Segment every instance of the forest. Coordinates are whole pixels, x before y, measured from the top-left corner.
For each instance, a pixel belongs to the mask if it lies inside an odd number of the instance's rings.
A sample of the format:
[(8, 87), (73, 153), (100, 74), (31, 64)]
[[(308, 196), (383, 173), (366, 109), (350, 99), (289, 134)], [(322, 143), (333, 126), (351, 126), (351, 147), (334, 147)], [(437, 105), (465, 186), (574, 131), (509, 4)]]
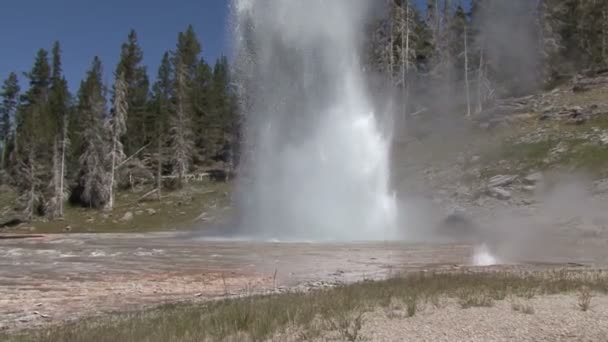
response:
[[(184, 186), (186, 175), (199, 170), (220, 169), (232, 174), (237, 169), (242, 128), (247, 107), (239, 91), (239, 65), (222, 56), (211, 65), (201, 57), (201, 43), (190, 26), (178, 34), (175, 48), (165, 53), (153, 78), (143, 62), (143, 53), (135, 31), (130, 32), (120, 50), (120, 61), (114, 68), (112, 84), (103, 84), (103, 62), (95, 56), (75, 95), (70, 93), (62, 69), (62, 52), (60, 42), (55, 42), (50, 50), (40, 49), (30, 70), (24, 74), (28, 84), (19, 84), (16, 71), (7, 76), (0, 90), (0, 183), (20, 194), (15, 207), (27, 221), (36, 218), (54, 219), (62, 216), (65, 204), (108, 210), (112, 209), (116, 192), (140, 182), (154, 185), (157, 195)], [(556, 84), (585, 70), (599, 70), (608, 66), (608, 3), (604, 1), (559, 0), (519, 1), (472, 0), (470, 6), (451, 0), (427, 0), (423, 7), (409, 0), (385, 1), (383, 10), (371, 20), (361, 38), (365, 54), (365, 67), (374, 88), (389, 89), (398, 106), (396, 126), (405, 124), (406, 118), (424, 111), (433, 112), (442, 111), (454, 117), (470, 118), (483, 113), (496, 99), (525, 95)]]

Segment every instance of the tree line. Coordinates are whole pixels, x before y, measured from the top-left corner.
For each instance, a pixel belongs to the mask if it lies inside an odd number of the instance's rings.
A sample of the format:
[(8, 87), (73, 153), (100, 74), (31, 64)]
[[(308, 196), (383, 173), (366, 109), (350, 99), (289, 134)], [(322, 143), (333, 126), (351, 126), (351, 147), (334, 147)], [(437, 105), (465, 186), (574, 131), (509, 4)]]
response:
[(556, 0), (512, 0), (471, 0), (467, 6), (459, 0), (427, 0), (421, 9), (420, 2), (412, 0), (386, 0), (384, 14), (368, 25), (367, 60), (370, 69), (383, 75), (399, 91), (400, 107), (405, 114), (415, 113), (421, 107), (431, 106), (438, 102), (449, 102), (450, 108), (459, 107), (468, 116), (481, 113), (495, 98), (526, 95), (543, 87), (550, 87), (582, 70), (606, 68), (608, 64), (608, 1)]
[(102, 60), (95, 56), (76, 94), (70, 94), (62, 69), (60, 42), (54, 43), (50, 53), (44, 49), (38, 50), (32, 70), (24, 74), (28, 82), (27, 89), (19, 87), (17, 73), (10, 73), (0, 89), (0, 182), (14, 187), (19, 195), (18, 206), (26, 220), (39, 216), (51, 219), (62, 216), (65, 202), (93, 208), (113, 209), (116, 190), (133, 183), (135, 179), (143, 179), (154, 184), (160, 199), (162, 188), (182, 186), (186, 174), (197, 168), (221, 167), (228, 170), (234, 167), (238, 119), (235, 96), (230, 83), (230, 67), (226, 57), (221, 57), (211, 66), (201, 57), (201, 45), (191, 25), (185, 31), (179, 33), (175, 50), (164, 53), (154, 83), (151, 84), (147, 69), (142, 63), (143, 54), (135, 31), (131, 31), (121, 48), (120, 60), (113, 73), (113, 84), (104, 84)]

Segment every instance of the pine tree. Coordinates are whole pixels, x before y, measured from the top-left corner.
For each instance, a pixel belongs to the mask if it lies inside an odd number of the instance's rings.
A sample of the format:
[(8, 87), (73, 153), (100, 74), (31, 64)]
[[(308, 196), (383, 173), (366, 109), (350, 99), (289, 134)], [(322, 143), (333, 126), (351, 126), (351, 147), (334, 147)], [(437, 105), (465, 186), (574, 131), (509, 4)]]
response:
[(193, 141), (191, 123), (191, 105), (189, 101), (189, 85), (187, 79), (187, 69), (180, 56), (176, 54), (174, 65), (175, 70), (174, 91), (174, 97), (175, 107), (170, 116), (169, 125), (169, 134), (171, 162), (173, 173), (177, 178), (179, 187), (183, 186), (183, 180), (190, 167), (193, 153)]
[(174, 107), (170, 114), (169, 121), (169, 149), (170, 149), (172, 172), (178, 178), (177, 186), (182, 186), (184, 176), (189, 170), (193, 160), (194, 152), (194, 137), (192, 128), (192, 124), (194, 115), (194, 92), (197, 91), (194, 85), (197, 67), (199, 63), (199, 55), (201, 51), (201, 47), (191, 24), (185, 32), (179, 32), (177, 46), (173, 56), (174, 85), (173, 98)]
[(211, 138), (210, 124), (213, 122), (212, 94), (211, 96), (213, 77), (213, 72), (211, 68), (204, 59), (201, 59), (196, 69), (196, 72), (192, 87), (193, 91), (191, 91), (194, 116), (193, 121), (195, 128), (195, 142), (196, 156), (199, 162), (203, 162), (210, 157), (212, 139)]
[(14, 147), (13, 139), (11, 139), (14, 135), (15, 116), (19, 102), (19, 96), (20, 88), (18, 82), (17, 75), (14, 73), (10, 73), (8, 77), (4, 82), (0, 93), (0, 97), (2, 97), (2, 102), (0, 106), (0, 140), (2, 143), (2, 147), (0, 159), (0, 170), (6, 170), (9, 154)]
[(16, 181), (18, 189), (21, 194), (19, 200), (25, 217), (28, 221), (38, 214), (45, 214), (47, 187), (50, 181), (51, 154), (49, 148), (52, 144), (53, 135), (52, 131), (53, 123), (49, 114), (49, 92), (51, 80), (51, 68), (48, 62), (48, 52), (41, 48), (37, 54), (34, 66), (30, 72), (25, 74), (29, 80), (30, 88), (21, 99), (23, 103), (20, 109), (16, 136), (17, 146), (16, 159), (20, 177)]
[(141, 65), (143, 58), (143, 51), (139, 45), (137, 35), (135, 31), (131, 30), (126, 41), (122, 46), (120, 60), (115, 71), (115, 75), (123, 75), (127, 87), (126, 94), (127, 104), (128, 110), (125, 117), (127, 127), (130, 133), (126, 137), (125, 144), (126, 152), (130, 155), (148, 143), (154, 132), (153, 125), (150, 121), (150, 116), (147, 111), (149, 96), (149, 79), (147, 75), (146, 67)]
[(185, 32), (180, 32), (178, 35), (178, 39), (176, 51), (176, 54), (179, 55), (184, 68), (184, 73), (187, 78), (188, 82), (192, 82), (196, 74), (196, 70), (200, 62), (199, 56), (201, 52), (201, 45), (197, 37), (192, 25), (189, 25)]
[(105, 91), (102, 81), (102, 66), (99, 58), (95, 57), (85, 80), (81, 84), (79, 92), (79, 100), (78, 109), (82, 122), (81, 143), (79, 157), (79, 164), (76, 188), (72, 193), (76, 200), (89, 207), (100, 208), (109, 201), (109, 180), (106, 160), (107, 152), (107, 146), (104, 137), (103, 122), (105, 115)]
[(153, 108), (152, 112), (155, 114), (156, 160), (156, 183), (158, 200), (162, 198), (162, 179), (163, 167), (165, 160), (165, 150), (167, 138), (167, 131), (168, 125), (167, 120), (172, 109), (171, 102), (173, 86), (171, 78), (172, 70), (170, 56), (167, 51), (163, 56), (157, 75), (157, 80), (153, 87), (153, 101), (152, 99)]
[(110, 172), (109, 197), (106, 206), (107, 210), (112, 210), (114, 206), (114, 193), (117, 165), (125, 159), (125, 155), (123, 150), (123, 146), (120, 140), (126, 132), (126, 122), (125, 118), (128, 110), (128, 103), (127, 94), (128, 88), (123, 73), (116, 75), (114, 87), (114, 101), (113, 105), (112, 116), (109, 121), (109, 131), (111, 135), (111, 149), (109, 158), (110, 160)]
[(453, 14), (448, 31), (449, 43), (448, 47), (450, 56), (452, 56), (452, 64), (450, 67), (457, 76), (452, 79), (459, 85), (464, 83), (466, 108), (466, 116), (470, 117), (472, 112), (471, 107), (469, 76), (470, 69), (469, 68), (469, 41), (470, 37), (468, 17), (463, 7), (459, 5)]
[(225, 56), (221, 56), (217, 61), (214, 67), (212, 87), (210, 91), (210, 95), (214, 114), (211, 119), (211, 132), (213, 148), (211, 155), (214, 159), (229, 163), (232, 162), (232, 145), (236, 144), (235, 127), (237, 120), (236, 105), (230, 87), (230, 68), (228, 60)]
[(47, 205), (50, 217), (59, 217), (63, 216), (63, 208), (65, 188), (66, 164), (66, 155), (69, 144), (68, 135), (68, 116), (70, 96), (68, 90), (67, 82), (62, 74), (61, 51), (59, 43), (55, 41), (52, 51), (52, 71), (49, 104), (52, 126), (54, 136), (52, 148), (52, 155), (53, 165), (52, 170), (53, 176), (49, 186), (50, 197)]

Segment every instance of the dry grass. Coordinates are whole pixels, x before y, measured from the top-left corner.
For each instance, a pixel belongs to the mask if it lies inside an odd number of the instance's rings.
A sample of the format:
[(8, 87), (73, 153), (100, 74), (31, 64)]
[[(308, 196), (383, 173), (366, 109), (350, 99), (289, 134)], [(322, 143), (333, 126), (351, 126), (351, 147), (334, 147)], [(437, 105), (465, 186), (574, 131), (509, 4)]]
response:
[[(203, 212), (207, 213), (205, 219), (211, 219), (227, 215), (222, 210), (231, 204), (230, 196), (231, 188), (230, 183), (212, 182), (203, 182), (192, 184), (182, 190), (163, 193), (163, 199), (159, 203), (153, 195), (147, 201), (138, 201), (147, 190), (138, 192), (122, 191), (117, 195), (116, 206), (112, 213), (108, 213), (98, 210), (66, 205), (64, 218), (60, 220), (48, 221), (35, 221), (24, 225), (29, 233), (32, 226), (35, 233), (115, 233), (146, 232), (180, 230), (186, 230), (205, 222), (196, 220)], [(10, 194), (0, 194), (0, 209), (11, 199)], [(133, 213), (133, 219), (129, 221), (120, 220), (128, 212)], [(14, 228), (13, 232), (20, 232), (19, 228)]]
[(535, 313), (534, 307), (529, 303), (523, 303), (519, 301), (516, 300), (512, 302), (511, 307), (513, 311), (520, 312), (522, 313), (531, 315)]
[[(416, 312), (419, 299), (430, 301), (441, 296), (458, 300), (463, 308), (490, 305), (496, 300), (528, 293), (553, 294), (578, 291), (584, 286), (591, 291), (608, 293), (608, 277), (602, 273), (587, 273), (563, 271), (540, 273), (426, 273), (412, 274), (376, 282), (369, 281), (333, 289), (306, 293), (294, 293), (253, 297), (220, 301), (197, 305), (192, 304), (168, 305), (146, 311), (120, 314), (104, 317), (84, 320), (60, 326), (13, 335), (0, 336), (0, 340), (18, 342), (41, 341), (57, 342), (86, 341), (112, 342), (129, 341), (167, 342), (174, 341), (221, 341), (244, 337), (253, 341), (264, 340), (288, 329), (296, 329), (309, 338), (318, 334), (319, 330), (334, 330), (347, 340), (361, 339), (359, 331), (364, 319), (364, 313), (388, 305), (395, 300), (404, 303), (408, 316), (413, 316)], [(534, 309), (522, 307), (521, 312), (531, 313)]]
[(590, 288), (588, 286), (584, 286), (580, 288), (578, 295), (578, 302), (577, 304), (579, 309), (584, 312), (588, 311), (591, 307), (591, 302), (593, 295)]

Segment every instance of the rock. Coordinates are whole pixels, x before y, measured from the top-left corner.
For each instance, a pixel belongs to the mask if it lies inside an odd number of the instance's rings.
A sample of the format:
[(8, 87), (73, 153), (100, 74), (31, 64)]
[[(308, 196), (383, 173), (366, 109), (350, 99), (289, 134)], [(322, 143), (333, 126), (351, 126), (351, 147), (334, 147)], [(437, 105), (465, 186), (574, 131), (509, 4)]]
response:
[(126, 212), (120, 220), (124, 222), (132, 221), (134, 216), (133, 213), (129, 211), (127, 212)]
[(89, 218), (85, 221), (88, 223), (93, 223), (95, 221), (94, 218), (90, 217), (92, 218)]
[(498, 175), (493, 177), (489, 180), (488, 187), (491, 188), (502, 187), (507, 186), (511, 184), (517, 179), (517, 175)]
[(526, 185), (522, 187), (522, 191), (523, 190), (527, 192), (535, 192), (536, 188), (536, 186), (532, 185)]
[(143, 213), (143, 211), (141, 210), (137, 210), (136, 212), (135, 210), (135, 215), (137, 216), (141, 216)]
[(147, 209), (146, 210), (147, 214), (152, 215), (154, 215), (158, 212), (155, 209), (149, 208)]
[(472, 156), (471, 159), (471, 163), (475, 163), (479, 161), (480, 160), (480, 156), (476, 155), (474, 156)]
[(524, 180), (525, 183), (531, 185), (537, 184), (543, 181), (543, 174), (540, 172), (535, 172), (525, 177)]
[(596, 193), (604, 193), (608, 192), (608, 179), (604, 179), (602, 180), (601, 180), (594, 182), (593, 188), (593, 192)]
[(110, 215), (108, 213), (104, 213), (101, 215), (102, 219), (106, 220), (110, 218)]
[(532, 199), (523, 199), (521, 202), (522, 204), (527, 205), (531, 205), (535, 203), (536, 202)]
[(64, 233), (65, 232), (69, 232), (72, 231), (72, 227), (69, 225), (63, 228)]
[(488, 193), (491, 196), (497, 199), (502, 200), (507, 200), (511, 199), (512, 195), (511, 192), (505, 189), (497, 187), (492, 187), (494, 188), (489, 188)]
[(0, 222), (0, 228), (4, 228), (18, 226), (22, 224), (24, 224), (24, 220), (23, 220), (19, 218), (12, 218), (3, 222)]

